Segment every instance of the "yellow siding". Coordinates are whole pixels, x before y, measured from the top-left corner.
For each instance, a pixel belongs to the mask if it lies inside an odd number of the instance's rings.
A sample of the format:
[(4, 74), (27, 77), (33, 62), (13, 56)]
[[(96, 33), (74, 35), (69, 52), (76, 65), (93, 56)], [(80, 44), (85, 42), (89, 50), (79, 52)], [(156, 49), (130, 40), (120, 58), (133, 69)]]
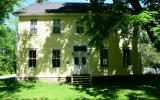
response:
[[(75, 24), (76, 20), (80, 17), (80, 14), (63, 14), (65, 15), (61, 15), (31, 16), (20, 16), (19, 19), (19, 25), (18, 29), (19, 33), (18, 52), (18, 63), (17, 74), (22, 77), (25, 76), (51, 77), (63, 77), (70, 76), (71, 74), (71, 68), (73, 65), (73, 56), (72, 54), (74, 45), (83, 44), (88, 45), (88, 41), (89, 42), (91, 37), (84, 35), (80, 35), (76, 34), (76, 30)], [(139, 56), (138, 49), (133, 46), (137, 46), (136, 42), (135, 40), (135, 45), (131, 46), (132, 42), (130, 45), (131, 49), (135, 48), (135, 52), (132, 52), (131, 57), (134, 66), (132, 66), (128, 68), (123, 67), (122, 48), (123, 40), (121, 39), (120, 38), (118, 34), (114, 32), (112, 32), (104, 41), (105, 46), (108, 48), (109, 60), (109, 65), (106, 69), (102, 69), (100, 66), (99, 55), (99, 51), (93, 49), (92, 54), (88, 55), (89, 65), (92, 71), (92, 75), (94, 76), (109, 75), (127, 75), (135, 73), (136, 74), (141, 74), (141, 68), (140, 64), (135, 63), (138, 62), (140, 57)], [(61, 64), (60, 68), (52, 68), (51, 55), (51, 50), (53, 49), (60, 49), (61, 51)], [(28, 65), (28, 52), (29, 48), (36, 48), (38, 52), (37, 55), (37, 67), (35, 68), (29, 68)], [(52, 31), (52, 25), (53, 21), (51, 21), (55, 18), (56, 19), (61, 19), (62, 24), (60, 25), (62, 26), (61, 30), (62, 34), (53, 34)], [(38, 19), (38, 31), (37, 35), (30, 35), (29, 31), (30, 29), (30, 19)], [(132, 70), (134, 70), (135, 68), (136, 72)], [(134, 39), (137, 40), (137, 38)]]

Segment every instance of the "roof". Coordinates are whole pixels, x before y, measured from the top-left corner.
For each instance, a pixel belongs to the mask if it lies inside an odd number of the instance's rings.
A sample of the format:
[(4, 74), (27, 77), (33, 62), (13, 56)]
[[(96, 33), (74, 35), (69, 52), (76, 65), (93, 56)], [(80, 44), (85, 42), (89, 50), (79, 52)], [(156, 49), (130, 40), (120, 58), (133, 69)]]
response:
[[(30, 5), (27, 7), (19, 10), (13, 13), (16, 15), (36, 15), (50, 13), (84, 13), (88, 11), (88, 7), (89, 3), (60, 3), (50, 2), (47, 2), (43, 3), (35, 3), (31, 5)], [(111, 4), (105, 4), (105, 9), (106, 11), (111, 8)]]

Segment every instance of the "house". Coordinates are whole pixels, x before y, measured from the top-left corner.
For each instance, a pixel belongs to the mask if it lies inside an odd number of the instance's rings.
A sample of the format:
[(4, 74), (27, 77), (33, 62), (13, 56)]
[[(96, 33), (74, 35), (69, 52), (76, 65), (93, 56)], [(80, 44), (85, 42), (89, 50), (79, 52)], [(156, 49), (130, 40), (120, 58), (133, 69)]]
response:
[[(138, 40), (135, 36), (126, 48), (124, 45), (126, 40), (120, 38), (120, 35), (116, 32), (111, 33), (104, 41), (104, 48), (100, 50), (94, 48), (89, 48), (88, 44), (92, 37), (84, 34), (85, 28), (84, 23), (78, 23), (77, 20), (87, 12), (87, 8), (88, 4), (86, 3), (60, 3), (47, 2), (43, 3), (36, 3), (13, 13), (19, 17), (18, 32), (17, 55), (17, 75), (19, 79), (30, 78), (37, 78), (41, 80), (56, 81), (67, 81), (67, 78), (71, 78), (72, 81), (74, 81), (74, 77), (78, 77), (89, 76), (90, 80), (95, 77), (102, 77), (118, 75), (138, 75), (142, 74), (142, 70), (139, 51), (138, 46)], [(106, 4), (106, 9), (110, 9), (110, 6)]]

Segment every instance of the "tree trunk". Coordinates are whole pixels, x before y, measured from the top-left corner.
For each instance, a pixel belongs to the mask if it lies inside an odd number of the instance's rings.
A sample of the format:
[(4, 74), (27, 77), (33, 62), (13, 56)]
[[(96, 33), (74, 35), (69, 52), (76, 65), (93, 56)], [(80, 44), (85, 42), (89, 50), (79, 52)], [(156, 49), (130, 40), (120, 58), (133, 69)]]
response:
[[(152, 43), (154, 43), (156, 41), (157, 37), (155, 37), (152, 31), (150, 31), (151, 28), (155, 26), (155, 24), (151, 22), (152, 23), (147, 24), (143, 26), (145, 29), (147, 33), (147, 34), (149, 37)], [(138, 14), (139, 13), (142, 11), (143, 11), (143, 9), (141, 5), (140, 4), (139, 0), (129, 0), (130, 3), (134, 10), (134, 13)], [(159, 51), (160, 51), (160, 49), (159, 44), (160, 46), (160, 41), (157, 42), (159, 43), (155, 44), (156, 49)], [(150, 24), (151, 27), (149, 27)]]

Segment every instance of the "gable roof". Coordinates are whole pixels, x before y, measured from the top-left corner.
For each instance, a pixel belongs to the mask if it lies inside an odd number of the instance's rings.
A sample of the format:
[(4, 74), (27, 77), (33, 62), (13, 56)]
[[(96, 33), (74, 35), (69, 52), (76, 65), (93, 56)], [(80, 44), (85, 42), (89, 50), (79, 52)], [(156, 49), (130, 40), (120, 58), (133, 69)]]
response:
[[(50, 13), (84, 13), (88, 11), (88, 7), (89, 3), (60, 3), (50, 2), (47, 2), (43, 3), (35, 3), (25, 8), (19, 10), (13, 13), (16, 15), (36, 15)], [(111, 4), (105, 4), (105, 10), (108, 11), (108, 9), (111, 9)]]

